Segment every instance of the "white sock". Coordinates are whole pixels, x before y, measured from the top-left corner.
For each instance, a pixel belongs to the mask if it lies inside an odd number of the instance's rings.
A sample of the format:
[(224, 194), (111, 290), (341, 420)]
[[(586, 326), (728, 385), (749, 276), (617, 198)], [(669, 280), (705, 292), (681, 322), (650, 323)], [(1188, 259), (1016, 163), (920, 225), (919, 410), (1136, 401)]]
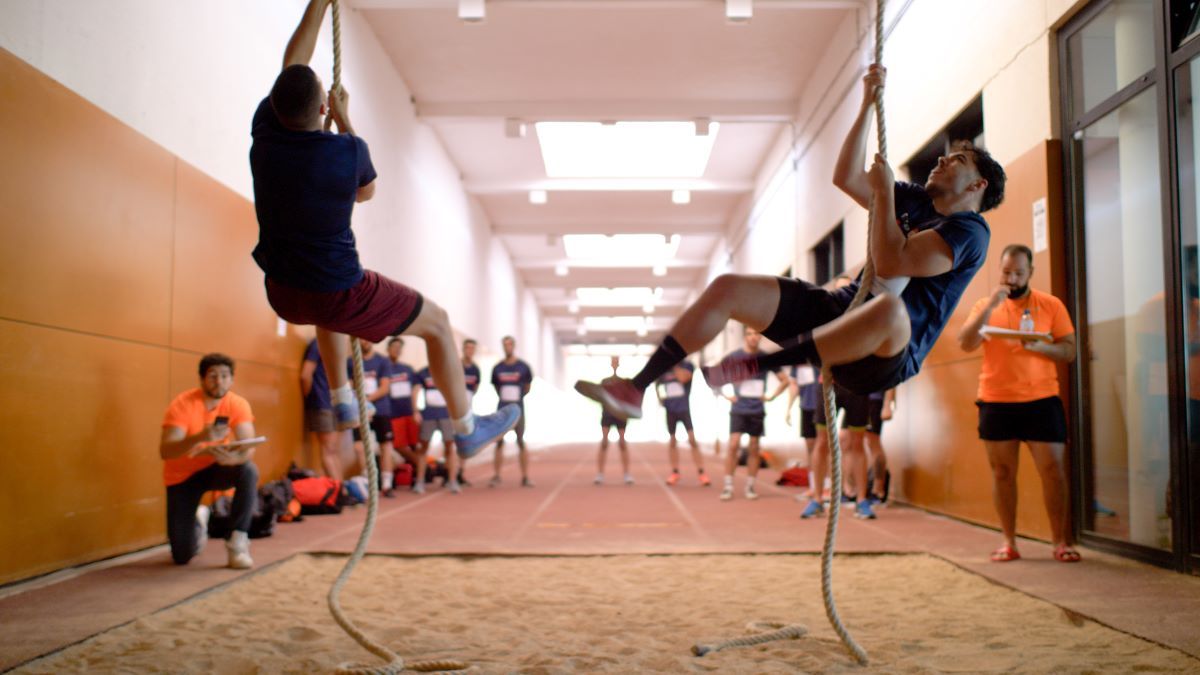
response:
[(746, 480), (746, 489), (753, 489), (755, 483), (756, 477), (752, 476), (748, 476)]
[(733, 487), (733, 475), (726, 475), (724, 478), (724, 485), (727, 487)]
[(382, 480), (383, 490), (389, 490), (393, 488), (394, 474), (388, 472), (382, 473)]
[(333, 404), (344, 403), (352, 403), (355, 399), (355, 394), (349, 382), (341, 387), (333, 389), (331, 390)]
[(473, 413), (468, 413), (461, 418), (453, 420), (453, 424), (456, 434), (464, 436), (469, 435), (475, 430), (475, 417)]

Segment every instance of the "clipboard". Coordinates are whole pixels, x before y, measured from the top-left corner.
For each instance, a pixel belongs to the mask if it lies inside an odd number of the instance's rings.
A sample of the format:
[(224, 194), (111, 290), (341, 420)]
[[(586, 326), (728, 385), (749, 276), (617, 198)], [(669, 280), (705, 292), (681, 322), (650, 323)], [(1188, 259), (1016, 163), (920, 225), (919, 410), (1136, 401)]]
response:
[(1033, 342), (1037, 341), (1049, 343), (1053, 343), (1053, 339), (1050, 333), (1030, 332), (1026, 332), (988, 325), (984, 325), (978, 333), (985, 338), (996, 338), (1017, 340), (1023, 342)]

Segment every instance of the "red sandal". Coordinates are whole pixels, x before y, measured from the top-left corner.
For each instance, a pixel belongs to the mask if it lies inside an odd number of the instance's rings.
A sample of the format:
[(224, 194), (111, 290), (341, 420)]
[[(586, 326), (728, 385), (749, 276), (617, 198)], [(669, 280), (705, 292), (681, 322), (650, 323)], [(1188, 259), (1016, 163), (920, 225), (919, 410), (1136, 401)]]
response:
[(1001, 563), (1019, 560), (1021, 557), (1018, 551), (1013, 547), (1005, 545), (992, 552), (990, 559), (993, 562)]
[(1081, 561), (1081, 555), (1074, 549), (1070, 545), (1058, 545), (1054, 550), (1053, 555), (1055, 560), (1065, 563), (1076, 563)]

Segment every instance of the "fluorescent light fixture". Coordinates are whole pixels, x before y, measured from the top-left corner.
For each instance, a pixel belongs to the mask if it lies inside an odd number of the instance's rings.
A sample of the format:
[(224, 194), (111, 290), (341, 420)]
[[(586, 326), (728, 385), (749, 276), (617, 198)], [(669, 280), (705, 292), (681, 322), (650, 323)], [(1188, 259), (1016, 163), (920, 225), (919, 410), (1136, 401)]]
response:
[(640, 337), (645, 337), (648, 333), (648, 329), (644, 326), (640, 327), (642, 328), (637, 329), (636, 334)]
[(753, 12), (753, 5), (752, 0), (726, 0), (726, 15), (727, 19), (733, 22), (747, 22), (752, 18)]
[(626, 316), (585, 316), (583, 325), (589, 330), (598, 331), (626, 331), (631, 332), (646, 328), (645, 317), (638, 315), (628, 315)]
[(646, 314), (652, 314), (655, 310), (655, 305), (649, 302), (643, 305), (643, 312)]
[(485, 19), (486, 13), (485, 0), (459, 0), (458, 5), (458, 19), (468, 22), (481, 22)]
[(567, 264), (563, 263), (559, 263), (555, 265), (555, 272), (556, 276), (563, 277), (567, 276), (569, 273), (569, 268)]
[(547, 203), (548, 199), (548, 194), (546, 190), (529, 190), (529, 200), (531, 204), (543, 205)]
[(652, 267), (652, 271), (653, 275), (657, 277), (661, 277), (666, 276), (667, 272), (666, 266), (662, 264), (657, 264)]
[(535, 127), (548, 178), (700, 178), (704, 176), (719, 125), (712, 122), (708, 136), (697, 136), (695, 123), (688, 121), (646, 122), (606, 124), (595, 122), (537, 122)]
[(677, 189), (672, 191), (671, 196), (672, 203), (681, 205), (690, 203), (691, 199), (691, 194), (689, 190), (683, 189)]
[(569, 313), (573, 314), (577, 314), (580, 310), (580, 306), (578, 301), (571, 301), (568, 305), (568, 309)]
[(562, 237), (563, 246), (568, 258), (573, 261), (586, 261), (614, 266), (644, 266), (675, 258), (681, 241), (679, 235), (667, 236), (655, 234), (582, 235), (568, 234)]

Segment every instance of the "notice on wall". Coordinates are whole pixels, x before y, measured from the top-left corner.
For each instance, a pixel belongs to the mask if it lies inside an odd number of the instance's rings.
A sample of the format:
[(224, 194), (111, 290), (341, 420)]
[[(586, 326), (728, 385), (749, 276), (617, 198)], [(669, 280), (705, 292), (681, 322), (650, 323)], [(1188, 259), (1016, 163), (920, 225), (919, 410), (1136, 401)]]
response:
[(1046, 198), (1041, 198), (1034, 202), (1032, 206), (1032, 217), (1033, 235), (1032, 240), (1033, 244), (1032, 249), (1035, 254), (1048, 249), (1048, 239), (1046, 209)]

